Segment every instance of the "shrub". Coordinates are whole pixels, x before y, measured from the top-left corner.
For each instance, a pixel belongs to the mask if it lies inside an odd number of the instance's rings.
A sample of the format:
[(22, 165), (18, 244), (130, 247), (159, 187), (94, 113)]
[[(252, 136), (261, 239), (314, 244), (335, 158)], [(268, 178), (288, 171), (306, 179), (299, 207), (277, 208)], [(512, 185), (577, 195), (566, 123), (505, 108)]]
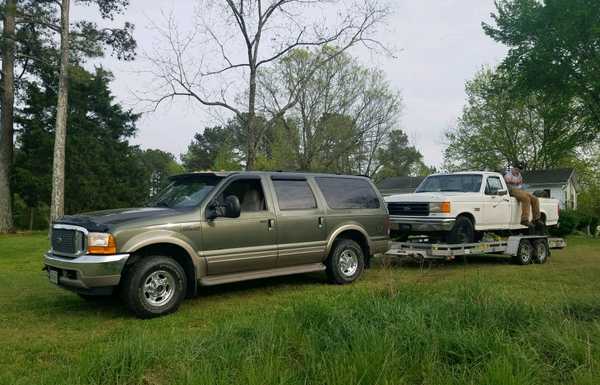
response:
[(562, 210), (560, 214), (558, 222), (559, 226), (550, 230), (551, 235), (561, 237), (573, 234), (576, 230), (587, 234), (595, 235), (599, 222), (599, 218), (589, 214), (580, 210)]

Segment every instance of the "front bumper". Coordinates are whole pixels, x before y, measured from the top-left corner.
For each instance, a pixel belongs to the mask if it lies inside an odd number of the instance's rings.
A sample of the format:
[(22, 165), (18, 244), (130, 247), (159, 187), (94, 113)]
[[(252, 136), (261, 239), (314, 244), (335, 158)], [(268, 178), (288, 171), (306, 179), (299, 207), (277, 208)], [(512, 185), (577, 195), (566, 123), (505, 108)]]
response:
[(394, 230), (398, 230), (404, 232), (409, 232), (413, 233), (422, 232), (446, 232), (452, 229), (456, 220), (455, 218), (443, 218), (421, 217), (397, 216), (390, 216), (391, 228)]
[(100, 255), (84, 255), (74, 258), (66, 258), (47, 252), (44, 257), (45, 270), (55, 270), (57, 273), (57, 284), (68, 289), (79, 291), (87, 291), (98, 288), (109, 288), (119, 285), (122, 270), (130, 254)]

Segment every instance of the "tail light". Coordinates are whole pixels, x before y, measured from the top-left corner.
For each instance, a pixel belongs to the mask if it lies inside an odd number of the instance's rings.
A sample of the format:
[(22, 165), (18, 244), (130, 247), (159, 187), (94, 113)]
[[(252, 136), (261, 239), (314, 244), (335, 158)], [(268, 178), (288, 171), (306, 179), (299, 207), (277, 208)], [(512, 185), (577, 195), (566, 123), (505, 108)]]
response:
[(560, 217), (560, 210), (561, 210), (560, 208), (560, 204), (558, 204), (557, 207), (557, 217)]

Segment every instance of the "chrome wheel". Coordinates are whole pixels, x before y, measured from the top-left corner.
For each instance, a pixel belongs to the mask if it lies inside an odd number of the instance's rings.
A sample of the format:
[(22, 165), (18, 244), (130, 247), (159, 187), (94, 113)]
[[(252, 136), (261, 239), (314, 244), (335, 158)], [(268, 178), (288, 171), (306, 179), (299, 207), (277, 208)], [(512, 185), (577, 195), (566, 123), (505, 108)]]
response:
[(520, 259), (522, 264), (528, 264), (530, 261), (532, 257), (533, 252), (531, 243), (527, 241), (522, 241), (522, 242), (519, 248), (518, 256)]
[(145, 301), (150, 305), (156, 307), (162, 306), (169, 302), (175, 293), (175, 278), (170, 272), (163, 270), (157, 270), (148, 275), (143, 284), (143, 293)]
[(539, 241), (535, 242), (535, 257), (536, 255), (535, 261), (538, 263), (544, 263), (546, 259), (548, 256), (548, 251), (546, 243), (543, 241)]
[(340, 254), (339, 261), (339, 267), (342, 274), (347, 277), (350, 277), (354, 275), (358, 269), (359, 261), (357, 253), (351, 249), (346, 249)]

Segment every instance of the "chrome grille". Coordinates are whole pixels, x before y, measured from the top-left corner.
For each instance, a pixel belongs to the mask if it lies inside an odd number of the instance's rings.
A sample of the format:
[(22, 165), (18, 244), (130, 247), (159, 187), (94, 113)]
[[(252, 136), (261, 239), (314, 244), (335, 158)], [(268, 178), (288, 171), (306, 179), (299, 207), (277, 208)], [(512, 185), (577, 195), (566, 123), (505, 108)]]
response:
[(388, 210), (390, 215), (401, 216), (429, 216), (429, 203), (402, 202), (389, 202), (388, 205)]
[(52, 251), (56, 254), (68, 256), (75, 256), (81, 253), (84, 249), (84, 236), (83, 232), (72, 229), (57, 228), (53, 228), (51, 238)]

